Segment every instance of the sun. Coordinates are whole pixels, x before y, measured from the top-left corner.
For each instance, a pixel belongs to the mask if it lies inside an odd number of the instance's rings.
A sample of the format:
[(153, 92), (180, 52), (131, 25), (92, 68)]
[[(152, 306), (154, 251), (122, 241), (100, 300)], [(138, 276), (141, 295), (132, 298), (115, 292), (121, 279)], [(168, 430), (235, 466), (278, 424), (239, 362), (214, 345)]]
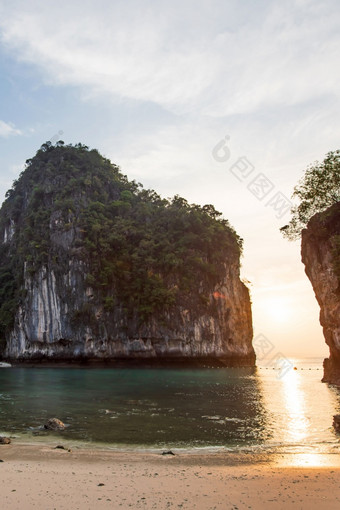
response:
[(293, 314), (292, 306), (288, 299), (283, 298), (279, 297), (268, 298), (263, 302), (264, 314), (268, 316), (273, 322), (281, 323), (285, 323), (289, 321)]

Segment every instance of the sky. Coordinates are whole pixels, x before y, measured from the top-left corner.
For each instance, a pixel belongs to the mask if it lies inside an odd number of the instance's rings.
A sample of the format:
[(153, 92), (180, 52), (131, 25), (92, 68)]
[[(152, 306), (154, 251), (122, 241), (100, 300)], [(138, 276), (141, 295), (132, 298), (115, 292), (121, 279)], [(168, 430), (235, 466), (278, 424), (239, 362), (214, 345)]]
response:
[(84, 0), (80, 1), (0, 0), (0, 201), (23, 169), (25, 160), (33, 156), (43, 142), (63, 139), (67, 144), (80, 142), (98, 150), (121, 168), (123, 173), (168, 198), (178, 193), (192, 203), (213, 204), (230, 222), (244, 241), (241, 275), (249, 284), (253, 308), (254, 336), (268, 339), (272, 355), (297, 356), (325, 356), (328, 352), (319, 323), (319, 308), (301, 262), (300, 243), (284, 240), (278, 229), (289, 221), (290, 195), (309, 164), (323, 160), (328, 151), (339, 149), (340, 83), (340, 3), (336, 0), (194, 0)]

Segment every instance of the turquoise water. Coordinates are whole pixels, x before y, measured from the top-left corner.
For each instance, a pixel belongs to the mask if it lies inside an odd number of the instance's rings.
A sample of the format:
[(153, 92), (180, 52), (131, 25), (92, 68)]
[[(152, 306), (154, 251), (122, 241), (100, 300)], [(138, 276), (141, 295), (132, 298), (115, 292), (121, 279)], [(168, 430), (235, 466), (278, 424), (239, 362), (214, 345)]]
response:
[[(184, 369), (158, 369), (38, 368), (0, 368), (0, 434), (9, 434), (24, 442), (65, 440), (84, 445), (114, 447), (221, 448), (233, 450), (303, 452), (310, 451), (332, 453), (339, 451), (339, 440), (332, 428), (332, 415), (340, 412), (340, 390), (322, 383), (322, 360), (293, 360), (299, 370), (291, 370), (281, 378), (278, 371), (264, 363), (256, 368)], [(59, 417), (67, 426), (66, 430), (58, 435), (45, 431), (42, 427), (49, 417)]]

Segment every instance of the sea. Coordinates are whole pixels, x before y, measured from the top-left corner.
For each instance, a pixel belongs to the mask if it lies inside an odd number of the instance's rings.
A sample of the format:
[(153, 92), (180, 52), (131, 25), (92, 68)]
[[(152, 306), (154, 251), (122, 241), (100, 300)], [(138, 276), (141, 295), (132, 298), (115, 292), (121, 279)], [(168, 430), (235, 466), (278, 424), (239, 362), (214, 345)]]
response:
[[(0, 368), (0, 435), (10, 436), (18, 442), (64, 444), (77, 448), (99, 448), (125, 450), (164, 450), (202, 452), (226, 451), (230, 452), (314, 455), (319, 453), (340, 454), (340, 439), (332, 428), (333, 414), (340, 414), (340, 388), (321, 382), (323, 371), (321, 358), (293, 359), (291, 369), (283, 373), (264, 359), (254, 368), (64, 368), (57, 367), (39, 368), (18, 367)], [(50, 417), (57, 417), (65, 423), (66, 431), (55, 433), (45, 430), (44, 425)]]

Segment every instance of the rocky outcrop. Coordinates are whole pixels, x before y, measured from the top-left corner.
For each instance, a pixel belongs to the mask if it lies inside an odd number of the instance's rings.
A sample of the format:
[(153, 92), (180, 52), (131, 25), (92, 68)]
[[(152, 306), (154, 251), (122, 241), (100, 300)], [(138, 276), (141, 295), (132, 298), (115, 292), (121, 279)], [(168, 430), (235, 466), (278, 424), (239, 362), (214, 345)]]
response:
[[(127, 319), (126, 314), (120, 305), (110, 315), (105, 312), (101, 303), (97, 301), (92, 289), (87, 286), (84, 280), (84, 268), (82, 263), (76, 260), (70, 261), (70, 271), (61, 278), (56, 277), (52, 269), (45, 267), (32, 277), (25, 276), (25, 284), (26, 296), (16, 315), (14, 327), (8, 339), (5, 355), (7, 359), (58, 359), (63, 360), (88, 359), (171, 358), (175, 357), (192, 358), (218, 358), (226, 363), (236, 361), (253, 364), (255, 358), (252, 343), (252, 322), (250, 301), (248, 290), (239, 278), (239, 262), (236, 257), (226, 263), (224, 279), (211, 290), (209, 305), (206, 312), (198, 316), (194, 309), (181, 307), (166, 314), (162, 321), (152, 317), (146, 324), (139, 325), (137, 318)], [(78, 315), (79, 310), (87, 310), (87, 315)]]
[(50, 418), (44, 426), (45, 429), (55, 431), (62, 431), (66, 429), (65, 425), (60, 419), (56, 418)]
[[(210, 206), (189, 206), (182, 198), (166, 204), (153, 192), (141, 192), (96, 152), (81, 148), (46, 147), (30, 163), (3, 206), (0, 215), (0, 280), (7, 289), (7, 295), (0, 290), (0, 316), (6, 320), (4, 358), (11, 360), (112, 360), (153, 359), (217, 360), (223, 364), (229, 363), (254, 364), (255, 356), (252, 344), (252, 321), (249, 291), (240, 279), (240, 240), (225, 221), (216, 220), (216, 211)], [(202, 237), (214, 240), (202, 242)]]
[(340, 415), (334, 415), (333, 418), (333, 426), (336, 432), (339, 433), (340, 433)]
[(315, 214), (309, 222), (307, 228), (302, 233), (302, 261), (305, 266), (306, 273), (312, 284), (316, 298), (320, 306), (320, 322), (323, 328), (325, 340), (330, 350), (330, 357), (324, 361), (324, 376), (323, 381), (340, 385), (340, 282), (339, 278), (340, 258), (340, 203), (337, 203), (322, 213)]
[(7, 437), (1, 436), (0, 437), (0, 444), (9, 444), (11, 443), (11, 439)]

